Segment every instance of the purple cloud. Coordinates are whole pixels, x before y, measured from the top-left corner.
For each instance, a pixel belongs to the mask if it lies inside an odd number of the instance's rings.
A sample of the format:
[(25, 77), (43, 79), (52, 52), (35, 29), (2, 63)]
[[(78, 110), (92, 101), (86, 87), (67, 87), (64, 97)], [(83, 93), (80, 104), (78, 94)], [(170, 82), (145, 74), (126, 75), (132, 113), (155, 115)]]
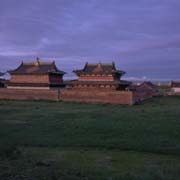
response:
[(41, 56), (43, 60), (55, 59), (58, 65), (66, 71), (71, 72), (72, 70), (83, 66), (85, 61), (94, 62), (98, 61), (107, 62), (115, 61), (117, 65), (120, 69), (124, 69), (128, 72), (127, 77), (146, 77), (152, 79), (170, 79), (180, 79), (179, 71), (180, 67), (179, 58), (180, 60), (180, 10), (180, 0), (138, 0), (134, 1), (130, 0), (90, 0), (86, 1), (82, 0), (33, 0), (29, 1), (19, 0), (1, 0), (0, 5), (0, 69), (10, 69), (16, 66), (23, 60), (27, 61), (32, 60), (37, 56)]

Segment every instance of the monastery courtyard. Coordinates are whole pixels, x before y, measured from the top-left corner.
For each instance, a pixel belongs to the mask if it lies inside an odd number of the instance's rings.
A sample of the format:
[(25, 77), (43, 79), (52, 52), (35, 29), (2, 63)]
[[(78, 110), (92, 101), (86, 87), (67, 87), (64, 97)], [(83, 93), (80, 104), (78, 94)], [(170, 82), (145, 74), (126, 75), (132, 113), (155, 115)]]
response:
[(41, 101), (36, 102), (32, 101), (0, 101), (0, 179), (37, 180), (41, 179), (54, 180), (60, 179), (79, 180), (89, 180), (97, 179), (108, 180), (112, 179), (135, 180), (157, 180), (161, 179), (166, 180), (178, 180), (180, 176), (180, 110), (180, 97), (171, 96), (167, 97), (157, 97), (144, 101), (142, 105), (129, 106), (125, 105), (95, 104), (59, 102)]

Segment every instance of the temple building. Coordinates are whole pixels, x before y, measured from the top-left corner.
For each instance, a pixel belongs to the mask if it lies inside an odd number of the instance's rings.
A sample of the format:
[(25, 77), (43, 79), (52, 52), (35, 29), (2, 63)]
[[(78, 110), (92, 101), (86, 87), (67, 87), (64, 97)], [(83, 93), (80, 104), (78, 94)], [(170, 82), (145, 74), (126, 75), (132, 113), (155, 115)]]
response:
[(29, 63), (22, 62), (18, 68), (10, 71), (9, 72), (11, 76), (11, 78), (7, 84), (7, 88), (12, 89), (47, 89), (60, 87), (64, 87), (63, 76), (65, 73), (57, 68), (54, 61), (52, 62), (40, 62), (39, 58), (37, 58), (35, 62), (27, 62)]
[(69, 84), (73, 89), (101, 89), (106, 90), (104, 89), (110, 90), (108, 89), (115, 90), (124, 90), (132, 83), (127, 81), (121, 80), (121, 78), (125, 73), (124, 71), (118, 70), (116, 69), (114, 61), (112, 64), (104, 64), (100, 63), (96, 64), (92, 64), (86, 63), (83, 69), (73, 71), (78, 77), (78, 79), (76, 80), (71, 81)]

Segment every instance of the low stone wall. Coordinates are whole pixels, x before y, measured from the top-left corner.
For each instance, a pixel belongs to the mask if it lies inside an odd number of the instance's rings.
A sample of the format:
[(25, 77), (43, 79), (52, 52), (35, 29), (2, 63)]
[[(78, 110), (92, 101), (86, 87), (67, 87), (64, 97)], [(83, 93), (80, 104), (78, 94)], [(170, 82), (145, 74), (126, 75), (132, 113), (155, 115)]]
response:
[(60, 97), (59, 92), (58, 90), (38, 90), (22, 89), (14, 89), (0, 88), (0, 99), (9, 100), (50, 100), (55, 101), (59, 100)]
[(137, 92), (125, 91), (105, 90), (104, 91), (100, 90), (89, 90), (69, 89), (59, 89), (61, 90), (55, 89), (14, 89), (0, 88), (0, 99), (9, 100), (45, 100), (60, 101), (81, 102), (105, 103), (133, 105), (134, 104), (150, 97), (146, 92), (140, 92), (142, 93)]
[(65, 89), (67, 90), (61, 90), (61, 100), (63, 101), (80, 102), (86, 102), (103, 103), (121, 104), (125, 104), (130, 105), (134, 104), (133, 94), (132, 92), (124, 91), (100, 91), (90, 90), (92, 91), (84, 90), (69, 90)]

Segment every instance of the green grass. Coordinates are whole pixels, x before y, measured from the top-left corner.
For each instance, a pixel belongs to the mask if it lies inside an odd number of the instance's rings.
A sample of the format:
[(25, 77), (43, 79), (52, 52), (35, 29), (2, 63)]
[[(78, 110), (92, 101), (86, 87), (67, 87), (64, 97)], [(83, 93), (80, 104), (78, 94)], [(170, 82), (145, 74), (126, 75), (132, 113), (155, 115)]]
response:
[[(180, 102), (180, 97), (159, 97), (148, 100), (141, 105), (131, 106), (127, 106), (103, 104), (88, 104), (74, 103), (52, 102), (37, 102), (15, 101), (0, 101), (0, 140), (1, 144), (0, 153), (1, 160), (0, 164), (0, 179), (3, 177), (25, 179), (29, 177), (33, 179), (131, 179), (135, 180), (148, 179), (163, 179), (171, 180), (180, 178)], [(22, 165), (25, 168), (21, 169)]]

